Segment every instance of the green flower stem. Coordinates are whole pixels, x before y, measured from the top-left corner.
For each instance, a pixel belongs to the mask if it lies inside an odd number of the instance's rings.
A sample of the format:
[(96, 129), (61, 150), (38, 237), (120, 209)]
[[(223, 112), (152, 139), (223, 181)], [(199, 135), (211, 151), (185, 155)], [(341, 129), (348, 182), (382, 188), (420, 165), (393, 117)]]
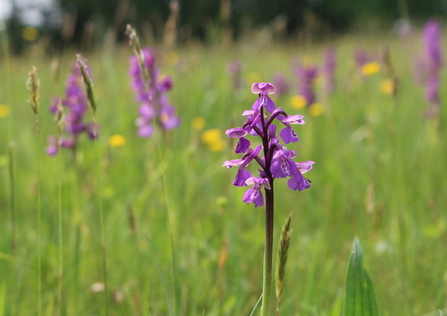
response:
[(270, 181), (271, 186), (271, 190), (265, 189), (266, 199), (266, 228), (264, 256), (263, 279), (263, 293), (261, 311), (261, 316), (269, 316), (271, 307), (272, 287), (272, 273), (273, 267), (272, 263), (273, 253), (273, 240), (274, 218), (274, 202), (273, 181)]

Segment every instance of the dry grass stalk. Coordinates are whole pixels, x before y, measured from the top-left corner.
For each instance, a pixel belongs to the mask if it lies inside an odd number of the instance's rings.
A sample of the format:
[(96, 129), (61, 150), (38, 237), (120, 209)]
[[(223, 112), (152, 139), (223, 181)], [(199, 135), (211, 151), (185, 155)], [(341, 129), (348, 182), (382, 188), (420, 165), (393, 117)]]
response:
[(139, 38), (135, 29), (129, 24), (127, 24), (125, 33), (129, 38), (129, 43), (132, 47), (134, 52), (138, 59), (144, 80), (145, 84), (148, 85), (150, 81), (149, 76), (149, 75), (145, 66), (145, 59), (143, 54), (142, 51), (140, 43)]
[(77, 54), (77, 62), (82, 74), (83, 79), (86, 86), (87, 97), (89, 101), (89, 105), (93, 113), (95, 113), (97, 107), (94, 99), (93, 86), (93, 82), (86, 61), (82, 56), (81, 54)]
[(33, 66), (31, 71), (28, 73), (27, 86), (27, 87), (30, 92), (30, 99), (29, 101), (31, 105), (32, 109), (36, 116), (38, 115), (39, 105), (39, 95), (40, 81), (38, 77), (37, 76), (37, 68)]

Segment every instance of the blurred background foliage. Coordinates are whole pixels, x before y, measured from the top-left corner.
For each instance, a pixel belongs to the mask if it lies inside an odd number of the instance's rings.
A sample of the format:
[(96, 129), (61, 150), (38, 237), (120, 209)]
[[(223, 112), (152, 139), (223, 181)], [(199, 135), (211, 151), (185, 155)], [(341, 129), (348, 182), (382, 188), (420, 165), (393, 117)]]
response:
[[(30, 24), (38, 29), (39, 38), (44, 38), (53, 49), (68, 43), (82, 49), (101, 45), (106, 41), (124, 41), (123, 29), (128, 22), (134, 25), (148, 38), (153, 41), (161, 41), (169, 27), (179, 29), (175, 39), (180, 44), (192, 40), (199, 40), (203, 42), (227, 40), (242, 40), (244, 34), (250, 34), (251, 30), (267, 26), (274, 27), (275, 36), (290, 38), (305, 36), (318, 39), (362, 28), (389, 29), (399, 20), (418, 25), (429, 18), (441, 18), (447, 13), (447, 0), (374, 0), (366, 1), (340, 0), (278, 0), (274, 1), (260, 0), (197, 0), (193, 1), (163, 0), (94, 0), (42, 0), (38, 1), (12, 0), (3, 0), (9, 3), (9, 14), (4, 16), (15, 53), (22, 51), (29, 39), (23, 39), (23, 28)], [(36, 15), (41, 17), (36, 20)]]

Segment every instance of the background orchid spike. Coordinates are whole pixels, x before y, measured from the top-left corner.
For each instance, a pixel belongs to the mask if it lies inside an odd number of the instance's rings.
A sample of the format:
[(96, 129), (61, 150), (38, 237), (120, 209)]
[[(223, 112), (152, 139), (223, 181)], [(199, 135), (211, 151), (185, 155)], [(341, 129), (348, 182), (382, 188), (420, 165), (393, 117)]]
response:
[(99, 126), (94, 122), (85, 122), (85, 113), (89, 106), (90, 98), (93, 98), (93, 91), (89, 92), (89, 88), (83, 89), (82, 86), (83, 82), (87, 86), (91, 79), (90, 71), (87, 65), (80, 55), (78, 55), (78, 62), (72, 64), (71, 68), (72, 72), (67, 77), (65, 94), (65, 98), (53, 97), (52, 102), (48, 110), (55, 115), (61, 134), (57, 137), (52, 136), (48, 137), (48, 141), (47, 154), (51, 156), (55, 155), (61, 147), (70, 148), (75, 154), (78, 142), (78, 139), (81, 134), (86, 134), (91, 139), (96, 139), (98, 136)]
[(138, 136), (145, 138), (152, 136), (154, 131), (153, 125), (155, 121), (163, 131), (174, 129), (180, 125), (180, 120), (173, 105), (169, 101), (167, 93), (173, 88), (173, 82), (170, 76), (160, 76), (160, 71), (156, 64), (156, 60), (155, 55), (152, 49), (148, 47), (141, 49), (136, 31), (129, 25), (127, 25), (126, 32), (130, 39), (129, 43), (133, 48), (135, 54), (129, 58), (129, 76), (131, 80), (131, 86), (136, 95), (135, 101), (140, 104), (139, 111), (139, 117), (135, 120), (138, 127)]
[[(283, 140), (284, 144), (294, 143), (300, 140), (290, 125), (297, 124), (304, 124), (303, 115), (289, 115), (275, 104), (268, 95), (277, 92), (274, 84), (261, 82), (252, 84), (251, 91), (259, 96), (253, 105), (251, 110), (244, 111), (242, 115), (246, 117), (246, 122), (240, 127), (229, 129), (225, 133), (228, 137), (239, 139), (234, 152), (243, 155), (241, 159), (224, 161), (223, 166), (229, 168), (238, 166), (238, 172), (233, 182), (234, 186), (242, 186), (253, 185), (242, 198), (245, 203), (252, 203), (257, 207), (265, 205), (261, 189), (269, 190), (273, 189), (273, 179), (290, 177), (288, 184), (290, 189), (300, 191), (310, 187), (310, 182), (302, 174), (312, 169), (314, 161), (298, 162), (292, 161), (296, 156), (295, 150), (288, 150), (279, 140)], [(262, 145), (254, 149), (250, 148), (251, 142), (245, 137), (249, 135), (258, 136), (262, 138)], [(246, 169), (252, 161), (256, 161), (261, 169), (258, 177), (253, 176), (251, 172)], [(277, 137), (277, 127), (273, 122), (278, 122), (283, 125)], [(271, 113), (269, 117), (265, 116), (264, 108)], [(264, 157), (258, 157), (263, 151)]]
[(423, 32), (423, 39), (425, 46), (425, 54), (427, 71), (426, 87), (426, 91), (425, 95), (426, 99), (429, 103), (429, 107), (426, 111), (426, 117), (435, 117), (439, 111), (440, 103), (439, 91), (440, 81), (440, 71), (443, 65), (442, 55), (441, 46), (442, 48), (441, 39), (441, 28), (439, 23), (435, 20), (431, 20), (426, 23)]
[(298, 89), (298, 95), (301, 95), (305, 99), (307, 107), (311, 105), (316, 102), (316, 95), (314, 89), (314, 83), (317, 77), (318, 73), (318, 68), (313, 65), (306, 66), (299, 63), (295, 68), (295, 72), (299, 82)]

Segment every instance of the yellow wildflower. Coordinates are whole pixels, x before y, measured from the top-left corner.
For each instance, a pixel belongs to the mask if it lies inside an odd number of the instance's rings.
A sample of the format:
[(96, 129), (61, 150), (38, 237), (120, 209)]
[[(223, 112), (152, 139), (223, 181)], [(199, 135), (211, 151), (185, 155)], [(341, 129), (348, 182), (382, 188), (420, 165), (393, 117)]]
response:
[(394, 84), (393, 80), (389, 79), (386, 79), (382, 81), (380, 85), (380, 91), (385, 94), (392, 94), (394, 90)]
[(202, 117), (195, 117), (192, 121), (192, 125), (193, 129), (194, 129), (198, 131), (202, 130), (204, 127), (206, 122), (204, 118)]
[(21, 34), (23, 39), (24, 39), (27, 41), (32, 41), (36, 40), (39, 34), (39, 32), (37, 28), (31, 26), (27, 26), (23, 28)]
[(205, 131), (204, 131), (201, 138), (204, 143), (209, 144), (210, 144), (217, 141), (221, 138), (221, 134), (220, 130), (216, 129), (210, 129)]
[(216, 129), (209, 129), (202, 133), (202, 137), (201, 135), (202, 142), (206, 143), (212, 151), (219, 151), (223, 150), (225, 146), (225, 142), (222, 139), (222, 134), (220, 130)]
[(297, 95), (290, 98), (290, 106), (295, 109), (300, 109), (305, 107), (307, 103), (306, 99), (302, 96), (301, 95)]
[(225, 142), (221, 139), (220, 139), (210, 144), (209, 145), (210, 150), (215, 152), (223, 150), (225, 146)]
[(317, 103), (313, 103), (310, 107), (309, 109), (309, 113), (310, 115), (316, 117), (314, 116), (318, 116), (322, 114), (323, 114), (324, 110), (323, 106), (321, 104)]
[(0, 105), (0, 118), (8, 116), (10, 113), (10, 109), (7, 105), (1, 104)]
[(379, 72), (380, 70), (380, 64), (376, 62), (371, 62), (362, 66), (361, 71), (364, 76), (370, 76), (375, 74)]
[(122, 135), (116, 134), (110, 137), (108, 141), (110, 147), (119, 147), (124, 145), (126, 141), (124, 137)]

